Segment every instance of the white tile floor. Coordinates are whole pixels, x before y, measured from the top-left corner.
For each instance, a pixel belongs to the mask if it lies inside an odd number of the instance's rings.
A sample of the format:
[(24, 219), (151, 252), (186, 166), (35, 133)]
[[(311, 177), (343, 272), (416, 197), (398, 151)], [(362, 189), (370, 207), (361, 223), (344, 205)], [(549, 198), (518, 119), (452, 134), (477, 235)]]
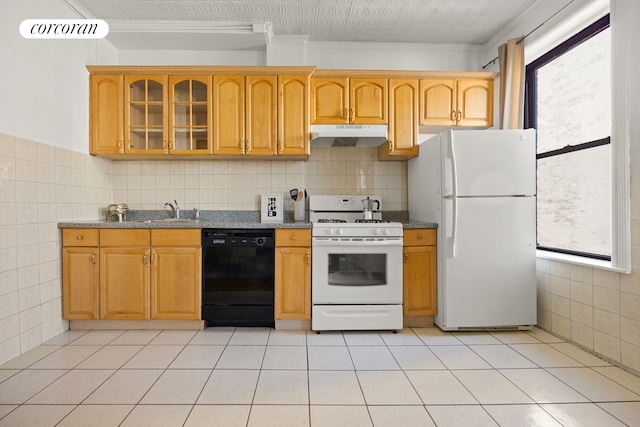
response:
[(201, 331), (68, 331), (0, 367), (0, 426), (314, 426), (599, 426), (640, 426), (640, 379), (538, 329), (529, 332), (445, 333), (436, 328), (405, 329), (396, 334), (384, 332), (307, 333), (256, 328), (212, 328)]

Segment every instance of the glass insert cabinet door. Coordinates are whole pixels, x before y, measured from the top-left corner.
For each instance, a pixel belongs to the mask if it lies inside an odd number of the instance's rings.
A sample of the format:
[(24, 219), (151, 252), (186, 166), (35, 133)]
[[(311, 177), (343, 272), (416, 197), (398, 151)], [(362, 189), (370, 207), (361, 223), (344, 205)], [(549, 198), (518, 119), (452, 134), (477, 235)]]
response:
[(125, 153), (137, 154), (142, 153), (158, 153), (167, 152), (168, 147), (167, 143), (166, 98), (167, 76), (147, 76), (126, 76), (126, 85), (127, 109), (125, 119), (126, 133), (128, 141), (125, 145)]
[(205, 154), (210, 153), (210, 98), (211, 76), (169, 76), (170, 98), (170, 111), (171, 123), (169, 139), (169, 153), (174, 154)]

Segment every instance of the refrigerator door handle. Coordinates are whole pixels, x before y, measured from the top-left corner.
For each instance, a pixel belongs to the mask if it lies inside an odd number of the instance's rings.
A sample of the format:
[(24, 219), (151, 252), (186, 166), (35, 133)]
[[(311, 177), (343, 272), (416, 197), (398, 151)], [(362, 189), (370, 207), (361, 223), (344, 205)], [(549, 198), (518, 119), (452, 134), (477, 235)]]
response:
[(453, 141), (450, 138), (449, 143), (449, 161), (451, 165), (451, 181), (452, 189), (451, 187), (452, 210), (452, 230), (448, 248), (448, 258), (454, 258), (455, 256), (456, 237), (458, 217), (457, 206), (458, 202), (457, 197), (457, 167)]
[(456, 236), (458, 229), (458, 197), (445, 197), (445, 201), (449, 202), (451, 207), (444, 210), (451, 212), (451, 234), (447, 236), (447, 258), (455, 258), (456, 254)]

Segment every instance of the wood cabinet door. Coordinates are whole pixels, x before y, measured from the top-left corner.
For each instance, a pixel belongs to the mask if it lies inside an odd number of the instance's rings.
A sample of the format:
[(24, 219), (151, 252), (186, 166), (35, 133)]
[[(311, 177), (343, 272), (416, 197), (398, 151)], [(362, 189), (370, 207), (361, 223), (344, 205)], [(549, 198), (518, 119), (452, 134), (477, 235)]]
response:
[(124, 154), (124, 136), (123, 87), (123, 75), (90, 75), (90, 155), (105, 155)]
[(348, 107), (349, 103), (349, 79), (346, 77), (320, 77), (316, 78), (311, 78), (311, 122), (314, 124), (342, 124), (349, 123)]
[(271, 156), (276, 155), (277, 149), (277, 76), (273, 75), (250, 75), (246, 77), (245, 124), (246, 139), (245, 146), (245, 154), (253, 156)]
[(212, 153), (211, 135), (210, 131), (211, 127), (211, 75), (182, 76), (178, 75), (169, 75), (169, 82), (169, 153), (176, 155), (199, 155)]
[(99, 288), (98, 247), (64, 247), (62, 253), (63, 303), (63, 318), (71, 320), (81, 319), (90, 320), (99, 319)]
[(151, 319), (181, 320), (186, 319), (200, 319), (201, 305), (201, 248), (189, 247), (153, 247), (151, 254)]
[(125, 80), (125, 137), (124, 154), (168, 154), (169, 150), (167, 134), (168, 118), (167, 81), (167, 75), (126, 75)]
[(389, 79), (389, 139), (388, 144), (389, 156), (408, 157), (414, 157), (418, 155), (418, 83), (417, 79)]
[(149, 308), (150, 252), (149, 248), (131, 247), (107, 247), (100, 249), (100, 319), (129, 320), (142, 320), (149, 319)]
[(457, 113), (456, 98), (456, 82), (452, 79), (424, 79), (419, 81), (419, 125), (450, 126), (455, 126)]
[(244, 75), (213, 75), (213, 153), (220, 155), (243, 155), (245, 151), (245, 88)]
[(493, 80), (459, 80), (457, 83), (457, 103), (459, 113), (457, 126), (465, 126), (488, 127), (493, 125)]
[(411, 316), (434, 315), (437, 313), (437, 257), (436, 246), (404, 246), (404, 253), (403, 284), (403, 311), (405, 316)]
[(310, 247), (281, 247), (276, 249), (275, 264), (274, 314), (276, 320), (310, 320), (311, 302), (311, 270), (310, 261), (311, 251)]
[(309, 134), (309, 95), (309, 77), (306, 75), (278, 75), (278, 155), (310, 155)]
[(354, 124), (387, 124), (387, 79), (383, 78), (350, 78), (349, 83), (350, 92), (349, 99), (349, 123)]

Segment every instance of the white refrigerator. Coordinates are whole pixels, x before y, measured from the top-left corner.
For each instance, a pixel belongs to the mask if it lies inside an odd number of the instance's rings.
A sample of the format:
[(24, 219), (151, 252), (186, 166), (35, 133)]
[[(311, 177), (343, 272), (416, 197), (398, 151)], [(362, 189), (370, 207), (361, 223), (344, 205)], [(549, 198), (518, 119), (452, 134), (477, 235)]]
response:
[(523, 130), (449, 130), (435, 136), (421, 144), (419, 157), (408, 161), (409, 219), (437, 223), (438, 309), (434, 322), (443, 330), (505, 329), (528, 328), (536, 324), (536, 136), (535, 129)]

